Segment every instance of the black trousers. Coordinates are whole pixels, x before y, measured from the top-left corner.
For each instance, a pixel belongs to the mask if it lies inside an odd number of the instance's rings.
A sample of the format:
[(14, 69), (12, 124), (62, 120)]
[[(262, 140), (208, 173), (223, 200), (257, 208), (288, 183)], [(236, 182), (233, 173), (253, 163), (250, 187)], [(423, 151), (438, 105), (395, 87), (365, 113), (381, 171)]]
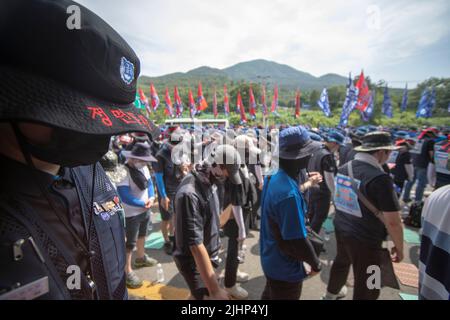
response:
[(310, 200), (308, 204), (309, 206), (309, 217), (312, 230), (319, 233), (325, 220), (327, 219), (330, 208), (331, 194), (329, 194), (318, 192), (311, 192), (310, 196)]
[(187, 284), (190, 290), (191, 295), (197, 300), (203, 300), (205, 296), (209, 296), (209, 291), (202, 282), (200, 274), (197, 269), (195, 262), (193, 258), (189, 258), (173, 257), (175, 263), (180, 273), (183, 277)]
[[(226, 288), (231, 288), (236, 284), (238, 267), (239, 265), (238, 255), (239, 251), (239, 244), (238, 240), (239, 232), (239, 227), (234, 219), (230, 219), (224, 226), (223, 230), (225, 235), (228, 237), (228, 241), (227, 254), (225, 268), (225, 273), (224, 284)], [(243, 209), (244, 224), (246, 227), (246, 232), (248, 235), (248, 222), (250, 214), (249, 210)]]
[(367, 280), (372, 274), (367, 272), (367, 268), (372, 265), (381, 265), (381, 258), (378, 252), (382, 245), (377, 246), (366, 244), (354, 238), (342, 236), (336, 229), (337, 255), (331, 268), (329, 281), (327, 291), (332, 294), (338, 294), (341, 289), (345, 284), (349, 273), (350, 266), (352, 266), (354, 275), (354, 287), (353, 300), (376, 300), (379, 296), (381, 290), (375, 289), (369, 289), (367, 285)]
[(261, 211), (261, 200), (262, 192), (259, 190), (257, 185), (255, 185), (255, 187), (257, 191), (257, 199), (256, 203), (252, 206), (249, 217), (248, 221), (249, 221), (248, 225), (250, 230), (259, 230), (259, 222), (261, 214), (260, 209)]
[(225, 225), (223, 230), (225, 234), (228, 238), (227, 257), (226, 256), (225, 273), (224, 284), (226, 288), (231, 288), (236, 284), (237, 276), (237, 272), (239, 264), (238, 255), (238, 249), (239, 244), (237, 239), (238, 237), (238, 226), (234, 219), (230, 219)]
[(272, 279), (266, 276), (266, 284), (260, 300), (299, 300), (301, 295), (303, 281), (297, 282), (292, 282), (294, 283), (282, 281)]

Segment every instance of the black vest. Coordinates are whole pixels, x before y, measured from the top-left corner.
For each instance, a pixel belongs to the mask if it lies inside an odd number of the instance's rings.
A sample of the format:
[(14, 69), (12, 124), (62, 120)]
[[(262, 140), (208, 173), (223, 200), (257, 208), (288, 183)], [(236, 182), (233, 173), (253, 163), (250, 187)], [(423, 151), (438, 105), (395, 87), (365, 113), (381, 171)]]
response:
[[(81, 290), (68, 290), (66, 280), (74, 273), (67, 273), (68, 266), (77, 264), (64, 245), (56, 241), (52, 232), (40, 217), (38, 212), (17, 195), (13, 194), (1, 195), (0, 202), (0, 265), (0, 286), (9, 288), (18, 283), (25, 285), (43, 277), (48, 276), (49, 292), (37, 299), (127, 299), (126, 279), (124, 270), (125, 260), (124, 226), (119, 212), (114, 212), (107, 221), (103, 220), (100, 215), (94, 214), (90, 237), (89, 249), (95, 252), (90, 264), (91, 274), (97, 288), (93, 295), (86, 278), (81, 271)], [(72, 172), (80, 199), (81, 207), (85, 220), (89, 222), (90, 203), (92, 188), (93, 165), (74, 168)], [(101, 203), (108, 202), (118, 196), (100, 164), (96, 164), (94, 202)], [(13, 244), (20, 239), (25, 240), (21, 248), (23, 252), (23, 258), (16, 261), (13, 256)], [(37, 248), (28, 240), (31, 236)], [(40, 258), (37, 251), (41, 254), (44, 262)]]
[(325, 146), (321, 146), (323, 147), (315, 150), (308, 164), (308, 172), (319, 172), (323, 176), (323, 180), (318, 186), (310, 188), (310, 193), (312, 197), (321, 195), (319, 194), (329, 195), (330, 191), (327, 186), (325, 181), (324, 172), (322, 165), (323, 158), (332, 154)]
[[(341, 211), (337, 210), (334, 222), (336, 230), (345, 236), (347, 236), (358, 239), (360, 241), (378, 246), (385, 240), (387, 233), (385, 226), (374, 214), (365, 207), (361, 201), (358, 201), (361, 209), (362, 217), (360, 218)], [(378, 177), (387, 175), (386, 173), (371, 165), (362, 161), (354, 160), (353, 163), (353, 173), (355, 179), (361, 181), (360, 190), (373, 205), (376, 205), (366, 190), (368, 184)], [(338, 173), (339, 173), (349, 177), (347, 165), (339, 167)]]

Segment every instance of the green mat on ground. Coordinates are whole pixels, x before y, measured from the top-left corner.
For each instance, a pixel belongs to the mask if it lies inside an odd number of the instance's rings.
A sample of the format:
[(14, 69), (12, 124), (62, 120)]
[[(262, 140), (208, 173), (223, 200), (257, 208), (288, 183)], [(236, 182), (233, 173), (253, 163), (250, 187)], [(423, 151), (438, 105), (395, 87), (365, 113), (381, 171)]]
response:
[(152, 216), (152, 220), (151, 218), (152, 223), (157, 223), (161, 222), (161, 214), (159, 213), (154, 214)]
[(405, 228), (404, 231), (404, 239), (407, 243), (414, 244), (420, 244), (420, 236), (418, 232)]
[(403, 301), (404, 300), (418, 300), (418, 296), (416, 295), (403, 293), (399, 293), (399, 294)]
[(164, 243), (164, 239), (161, 232), (152, 232), (147, 238), (145, 242), (145, 248), (148, 249), (160, 249), (163, 247)]
[(334, 228), (333, 219), (331, 218), (327, 218), (324, 223), (323, 226), (324, 230), (329, 233), (334, 232)]

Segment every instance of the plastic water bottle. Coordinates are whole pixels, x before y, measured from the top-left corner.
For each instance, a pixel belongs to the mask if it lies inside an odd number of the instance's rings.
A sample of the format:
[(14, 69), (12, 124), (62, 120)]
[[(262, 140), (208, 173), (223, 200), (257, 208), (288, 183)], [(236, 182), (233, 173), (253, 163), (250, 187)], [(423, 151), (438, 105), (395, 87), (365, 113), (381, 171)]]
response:
[(330, 241), (330, 235), (328, 231), (325, 231), (324, 235), (324, 239), (326, 242)]
[(238, 253), (238, 259), (240, 263), (244, 263), (245, 259), (246, 252), (247, 248), (245, 244), (242, 244), (242, 245)]
[(156, 270), (157, 278), (157, 283), (163, 283), (165, 281), (164, 272), (161, 264), (159, 263), (158, 262)]

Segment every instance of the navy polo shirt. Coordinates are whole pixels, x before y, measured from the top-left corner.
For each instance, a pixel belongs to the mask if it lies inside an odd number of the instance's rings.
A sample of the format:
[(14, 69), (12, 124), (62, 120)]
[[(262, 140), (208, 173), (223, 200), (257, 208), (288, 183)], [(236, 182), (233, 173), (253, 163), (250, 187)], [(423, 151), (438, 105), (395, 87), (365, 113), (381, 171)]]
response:
[(269, 217), (278, 224), (283, 240), (305, 239), (307, 234), (305, 224), (306, 205), (295, 180), (288, 176), (286, 172), (281, 169), (275, 174), (271, 178), (269, 183), (266, 178), (263, 191), (262, 202), (260, 245), (261, 264), (265, 275), (270, 278), (276, 280), (290, 282), (298, 282), (303, 280), (306, 276), (302, 262), (286, 255), (282, 253), (277, 244), (274, 236), (270, 228)]

